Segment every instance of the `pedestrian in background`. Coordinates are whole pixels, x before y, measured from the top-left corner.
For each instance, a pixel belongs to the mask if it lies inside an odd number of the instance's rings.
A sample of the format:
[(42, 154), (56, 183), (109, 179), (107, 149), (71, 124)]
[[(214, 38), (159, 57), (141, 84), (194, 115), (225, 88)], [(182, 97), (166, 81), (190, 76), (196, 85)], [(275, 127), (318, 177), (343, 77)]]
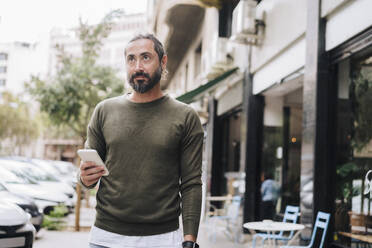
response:
[[(163, 73), (166, 69), (167, 57), (160, 41), (151, 34), (135, 36), (128, 44), (124, 51), (128, 80), (133, 89), (133, 93), (105, 100), (97, 105), (88, 127), (86, 148), (97, 150), (109, 171), (109, 176), (102, 177), (104, 168), (89, 162), (83, 162), (80, 167), (80, 181), (83, 186), (93, 188), (100, 179), (97, 195), (96, 219), (90, 235), (90, 247), (160, 247), (167, 248), (198, 247), (196, 240), (198, 232), (201, 208), (201, 175), (203, 130), (198, 115), (191, 107), (176, 100), (161, 91), (160, 81)], [(183, 238), (179, 226), (179, 216), (182, 212), (183, 223)]]
[(276, 207), (277, 201), (279, 197), (280, 192), (280, 188), (276, 181), (273, 179), (273, 175), (270, 173), (262, 173), (261, 176), (261, 183), (262, 181), (261, 188), (261, 220), (268, 219), (269, 219), (273, 220), (275, 216), (276, 212)]

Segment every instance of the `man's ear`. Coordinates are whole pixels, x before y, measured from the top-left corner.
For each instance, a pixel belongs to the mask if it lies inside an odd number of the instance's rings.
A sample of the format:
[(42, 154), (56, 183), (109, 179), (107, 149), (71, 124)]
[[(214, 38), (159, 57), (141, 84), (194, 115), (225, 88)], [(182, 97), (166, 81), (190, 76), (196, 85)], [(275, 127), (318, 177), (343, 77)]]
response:
[(167, 69), (166, 68), (168, 58), (167, 55), (163, 55), (162, 59), (161, 60), (161, 65), (163, 70)]

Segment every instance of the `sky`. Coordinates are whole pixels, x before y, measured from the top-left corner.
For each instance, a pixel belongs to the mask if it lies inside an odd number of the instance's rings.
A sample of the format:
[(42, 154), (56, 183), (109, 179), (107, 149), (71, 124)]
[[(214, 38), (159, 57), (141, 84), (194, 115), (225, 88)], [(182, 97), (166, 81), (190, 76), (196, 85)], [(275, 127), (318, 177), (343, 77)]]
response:
[(42, 42), (49, 38), (49, 32), (53, 27), (64, 28), (76, 27), (78, 25), (79, 17), (91, 24), (97, 23), (111, 10), (120, 8), (124, 9), (125, 13), (140, 13), (146, 11), (146, 0), (57, 0), (0, 0), (0, 42), (11, 42), (15, 41), (32, 42)]

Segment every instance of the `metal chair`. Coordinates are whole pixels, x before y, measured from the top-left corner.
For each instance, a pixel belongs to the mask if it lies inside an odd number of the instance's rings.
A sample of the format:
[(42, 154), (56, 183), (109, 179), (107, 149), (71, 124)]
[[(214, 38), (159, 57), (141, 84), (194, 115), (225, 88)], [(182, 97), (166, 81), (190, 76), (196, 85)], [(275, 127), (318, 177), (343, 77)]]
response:
[[(291, 231), (288, 236), (286, 235), (284, 231), (282, 231), (277, 234), (272, 234), (258, 233), (253, 236), (252, 245), (253, 248), (255, 248), (256, 242), (257, 237), (258, 237), (262, 238), (262, 242), (261, 245), (263, 246), (265, 241), (269, 238), (276, 240), (274, 241), (280, 240), (286, 243), (290, 240), (291, 240), (294, 234), (294, 231)], [(296, 223), (300, 212), (300, 208), (298, 206), (294, 206), (288, 205), (285, 210), (284, 216), (283, 218), (283, 222), (289, 222)]]
[[(208, 234), (210, 241), (215, 242), (216, 240), (217, 229), (221, 229), (227, 237), (237, 243), (240, 241), (240, 236), (242, 228), (239, 224), (239, 212), (242, 199), (240, 196), (234, 196), (230, 203), (225, 204), (225, 215), (214, 215), (208, 218), (207, 222), (209, 222), (209, 234)], [(222, 221), (224, 224), (224, 226), (219, 226), (217, 221)], [(218, 213), (217, 209), (215, 209), (214, 213)], [(210, 207), (215, 208), (213, 205)]]
[(315, 222), (311, 238), (309, 245), (305, 246), (282, 246), (279, 248), (309, 248), (313, 247), (315, 239), (316, 234), (318, 229), (323, 229), (323, 231), (320, 243), (319, 248), (322, 248), (323, 247), (326, 235), (330, 217), (330, 214), (319, 211), (317, 215), (316, 222)]

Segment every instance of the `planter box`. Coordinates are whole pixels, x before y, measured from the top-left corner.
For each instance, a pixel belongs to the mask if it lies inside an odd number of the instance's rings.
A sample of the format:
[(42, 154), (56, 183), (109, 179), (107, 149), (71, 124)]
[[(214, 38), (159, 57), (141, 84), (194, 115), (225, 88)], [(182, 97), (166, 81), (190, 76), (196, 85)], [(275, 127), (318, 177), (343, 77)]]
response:
[(372, 234), (372, 215), (364, 215), (366, 214), (351, 212), (352, 211), (348, 212), (350, 220), (351, 232), (351, 233), (358, 234)]

